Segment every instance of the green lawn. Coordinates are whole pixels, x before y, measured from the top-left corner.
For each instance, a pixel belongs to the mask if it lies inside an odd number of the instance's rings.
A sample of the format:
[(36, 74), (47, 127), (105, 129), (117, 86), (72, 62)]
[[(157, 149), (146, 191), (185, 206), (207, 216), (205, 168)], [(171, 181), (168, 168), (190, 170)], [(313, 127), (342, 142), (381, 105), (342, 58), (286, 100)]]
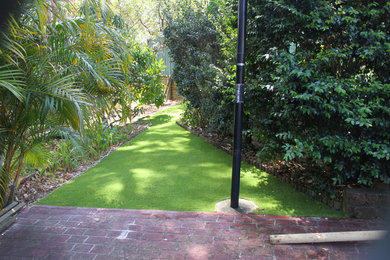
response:
[[(214, 207), (217, 202), (230, 197), (231, 165), (231, 156), (207, 143), (200, 138), (177, 126), (175, 122), (182, 111), (182, 106), (178, 105), (164, 110), (145, 120), (153, 122), (153, 126), (116, 150), (94, 167), (55, 191), (37, 203), (48, 205), (91, 207), (142, 209), (151, 209), (185, 211), (214, 211)], [(262, 214), (273, 214), (299, 216), (343, 217), (343, 214), (324, 205), (295, 190), (290, 186), (278, 180), (270, 175), (244, 163), (242, 169), (240, 197), (254, 201), (261, 209), (255, 213)]]

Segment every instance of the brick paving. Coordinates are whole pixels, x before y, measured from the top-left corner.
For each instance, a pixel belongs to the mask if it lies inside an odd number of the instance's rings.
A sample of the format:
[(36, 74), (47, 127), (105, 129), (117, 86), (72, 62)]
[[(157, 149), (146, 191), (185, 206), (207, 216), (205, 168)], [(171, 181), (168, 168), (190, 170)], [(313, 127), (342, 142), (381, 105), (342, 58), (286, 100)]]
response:
[(111, 209), (64, 207), (34, 205), (26, 208), (19, 214), (16, 222), (0, 236), (0, 259), (154, 259), (276, 259), (360, 259), (366, 257), (372, 245), (367, 242), (356, 242), (290, 245), (270, 245), (269, 234), (366, 230), (381, 229), (384, 222), (370, 220), (348, 219), (308, 218), (262, 215), (246, 215), (199, 212), (174, 212), (170, 211)]

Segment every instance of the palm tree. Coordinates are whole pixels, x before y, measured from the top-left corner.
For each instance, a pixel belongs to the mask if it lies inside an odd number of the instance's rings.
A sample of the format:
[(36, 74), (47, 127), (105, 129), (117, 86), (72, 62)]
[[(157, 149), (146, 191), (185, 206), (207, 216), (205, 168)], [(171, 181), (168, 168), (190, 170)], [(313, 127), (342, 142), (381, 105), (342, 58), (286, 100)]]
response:
[(160, 81), (161, 63), (157, 61), (153, 53), (131, 40), (121, 19), (112, 12), (108, 4), (103, 1), (86, 0), (78, 10), (70, 1), (33, 0), (26, 5), (22, 13), (17, 19), (11, 17), (9, 21), (9, 31), (4, 34), (1, 44), (0, 71), (0, 208), (12, 200), (14, 192), (18, 187), (22, 166), (29, 154), (36, 150), (54, 136), (72, 137), (87, 142), (83, 133), (86, 128), (83, 123), (87, 120), (89, 124), (101, 124), (104, 118), (113, 113), (120, 114), (125, 121), (132, 116), (131, 102), (137, 101), (141, 104), (153, 102), (160, 105), (164, 100), (163, 87)]
[[(4, 206), (13, 199), (13, 192), (18, 184), (23, 163), (27, 153), (31, 151), (54, 135), (70, 133), (69, 125), (76, 130), (80, 131), (83, 120), (81, 106), (87, 104), (85, 96), (76, 86), (74, 80), (75, 76), (66, 69), (53, 63), (55, 54), (45, 50), (45, 46), (39, 45), (37, 30), (31, 30), (33, 22), (27, 22), (25, 27), (21, 27), (15, 19), (10, 19), (9, 24), (10, 29), (8, 34), (4, 35), (1, 45), (2, 55), (0, 62), (0, 141), (0, 206)], [(9, 192), (9, 185), (11, 181), (11, 192)]]

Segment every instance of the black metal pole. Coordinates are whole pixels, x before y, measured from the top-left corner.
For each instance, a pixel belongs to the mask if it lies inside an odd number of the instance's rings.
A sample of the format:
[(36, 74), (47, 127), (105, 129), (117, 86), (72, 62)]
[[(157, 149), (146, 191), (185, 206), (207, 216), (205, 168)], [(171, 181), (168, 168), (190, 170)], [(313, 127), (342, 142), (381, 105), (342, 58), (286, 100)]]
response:
[(244, 88), (245, 57), (246, 20), (247, 0), (239, 0), (238, 21), (238, 39), (237, 58), (236, 81), (236, 96), (235, 109), (234, 142), (233, 161), (232, 174), (231, 197), (231, 208), (239, 208), (239, 199), (240, 177), (241, 158), (242, 138), (242, 119), (244, 100), (243, 102)]

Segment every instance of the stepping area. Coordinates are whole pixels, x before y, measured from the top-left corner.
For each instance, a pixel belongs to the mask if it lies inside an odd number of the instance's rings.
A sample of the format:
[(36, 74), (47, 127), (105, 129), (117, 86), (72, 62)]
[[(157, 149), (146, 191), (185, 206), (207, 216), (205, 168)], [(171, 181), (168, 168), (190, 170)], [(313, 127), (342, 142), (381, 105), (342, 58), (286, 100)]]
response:
[(70, 207), (35, 205), (25, 208), (18, 216), (17, 221), (0, 236), (0, 259), (164, 259), (322, 259), (361, 259), (369, 254), (372, 244), (367, 242), (354, 242), (292, 245), (270, 245), (269, 234), (347, 231), (381, 229), (384, 223), (380, 221), (352, 219), (277, 216), (271, 215), (247, 215), (205, 212), (188, 212), (149, 210), (113, 209)]

